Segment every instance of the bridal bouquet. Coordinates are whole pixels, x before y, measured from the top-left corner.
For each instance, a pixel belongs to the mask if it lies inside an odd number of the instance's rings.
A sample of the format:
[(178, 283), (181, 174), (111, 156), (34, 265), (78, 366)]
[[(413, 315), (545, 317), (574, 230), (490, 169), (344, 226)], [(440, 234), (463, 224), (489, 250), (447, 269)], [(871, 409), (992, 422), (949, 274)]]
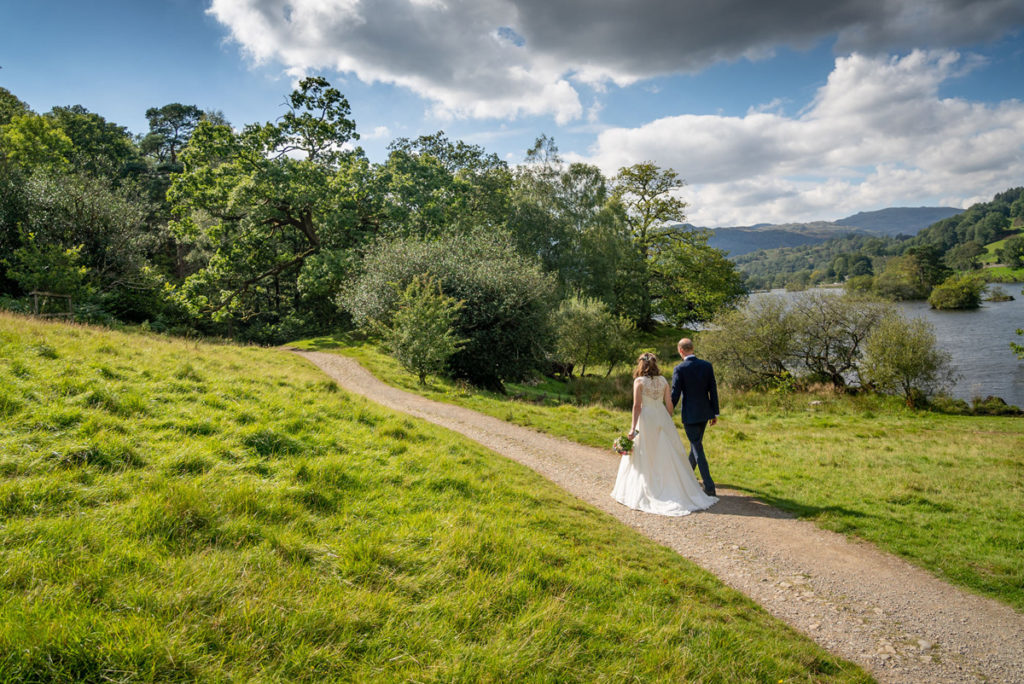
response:
[(627, 454), (631, 452), (633, 447), (634, 441), (625, 435), (621, 435), (615, 439), (612, 446), (614, 451), (615, 451), (621, 455)]

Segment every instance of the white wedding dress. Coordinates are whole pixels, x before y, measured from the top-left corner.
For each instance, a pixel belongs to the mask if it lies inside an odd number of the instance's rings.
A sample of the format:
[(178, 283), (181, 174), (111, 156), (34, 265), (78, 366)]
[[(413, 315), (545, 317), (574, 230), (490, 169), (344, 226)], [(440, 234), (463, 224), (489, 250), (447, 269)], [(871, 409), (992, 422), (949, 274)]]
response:
[(671, 415), (666, 410), (664, 396), (668, 384), (666, 378), (660, 376), (640, 378), (642, 406), (637, 424), (639, 434), (635, 440), (632, 454), (622, 455), (612, 495), (616, 501), (633, 509), (664, 516), (680, 516), (712, 506), (718, 499), (704, 493), (688, 463), (687, 453)]

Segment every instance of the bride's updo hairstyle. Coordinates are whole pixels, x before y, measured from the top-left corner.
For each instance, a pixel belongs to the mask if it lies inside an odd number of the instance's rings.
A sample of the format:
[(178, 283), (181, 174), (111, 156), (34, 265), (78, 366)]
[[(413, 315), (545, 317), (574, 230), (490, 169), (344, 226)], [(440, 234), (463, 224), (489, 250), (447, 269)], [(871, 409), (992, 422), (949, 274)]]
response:
[(637, 364), (633, 372), (633, 378), (645, 376), (650, 377), (661, 375), (656, 355), (652, 353), (648, 352), (642, 354), (638, 357)]

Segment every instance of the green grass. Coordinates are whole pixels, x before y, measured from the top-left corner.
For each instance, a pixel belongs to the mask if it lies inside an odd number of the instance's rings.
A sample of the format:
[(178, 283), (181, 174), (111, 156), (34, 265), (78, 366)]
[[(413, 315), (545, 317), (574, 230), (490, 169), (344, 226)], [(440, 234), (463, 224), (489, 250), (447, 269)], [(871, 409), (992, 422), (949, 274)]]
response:
[[(950, 581), (1024, 610), (1024, 418), (956, 416), (907, 409), (897, 398), (830, 394), (736, 394), (723, 389), (722, 421), (707, 432), (706, 446), (716, 484), (746, 492), (825, 527), (864, 539), (928, 569)], [(606, 388), (587, 390), (598, 402), (581, 401), (566, 384), (544, 381), (540, 398), (524, 393), (522, 386), (510, 385), (508, 396), (471, 390), (464, 386), (435, 378), (425, 388), (370, 343), (347, 337), (310, 339), (297, 345), (335, 351), (355, 358), (387, 383), (439, 400), (451, 402), (509, 421), (592, 446), (607, 448), (616, 435), (629, 429), (629, 375), (587, 381)], [(671, 361), (662, 369), (670, 375)]]
[(830, 655), (697, 567), (566, 494), (536, 474), (448, 431), (392, 413), (339, 390), (306, 361), (278, 350), (205, 344), (42, 322), (0, 313), (0, 681), (705, 681), (869, 681), (860, 669)]

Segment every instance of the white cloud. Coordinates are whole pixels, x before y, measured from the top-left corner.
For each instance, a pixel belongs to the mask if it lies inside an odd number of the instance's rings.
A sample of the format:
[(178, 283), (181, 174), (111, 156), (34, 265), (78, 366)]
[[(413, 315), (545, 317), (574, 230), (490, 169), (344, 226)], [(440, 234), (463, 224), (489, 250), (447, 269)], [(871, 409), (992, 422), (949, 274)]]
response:
[(360, 134), (360, 139), (365, 141), (368, 140), (380, 140), (389, 137), (390, 133), (389, 127), (382, 125), (376, 127), (369, 133)]
[(837, 36), (840, 51), (903, 49), (921, 46), (941, 48), (994, 39), (1024, 24), (1024, 4), (1017, 0), (780, 0), (721, 0), (717, 2), (646, 0), (599, 4), (583, 0), (212, 0), (209, 13), (229, 29), (231, 37), (257, 62), (279, 61), (293, 76), (324, 68), (350, 73), (366, 83), (382, 82), (407, 88), (432, 102), (434, 114), (444, 117), (508, 118), (524, 115), (552, 115), (560, 125), (583, 116), (578, 83), (600, 90), (611, 84), (623, 86), (655, 76), (697, 71), (720, 60), (765, 59), (779, 46), (807, 47), (828, 36)]
[(838, 218), (856, 211), (908, 203), (964, 205), (1024, 181), (1024, 103), (1012, 99), (991, 106), (938, 95), (940, 85), (972, 62), (950, 51), (915, 51), (902, 58), (870, 57), (856, 54), (836, 60), (834, 70), (809, 107), (794, 117), (752, 110), (742, 117), (685, 115), (660, 119), (636, 128), (615, 128), (602, 131), (587, 160), (613, 174), (618, 168), (648, 159), (677, 170), (690, 184), (681, 193), (690, 204), (689, 219), (699, 225), (742, 225), (757, 222)]

